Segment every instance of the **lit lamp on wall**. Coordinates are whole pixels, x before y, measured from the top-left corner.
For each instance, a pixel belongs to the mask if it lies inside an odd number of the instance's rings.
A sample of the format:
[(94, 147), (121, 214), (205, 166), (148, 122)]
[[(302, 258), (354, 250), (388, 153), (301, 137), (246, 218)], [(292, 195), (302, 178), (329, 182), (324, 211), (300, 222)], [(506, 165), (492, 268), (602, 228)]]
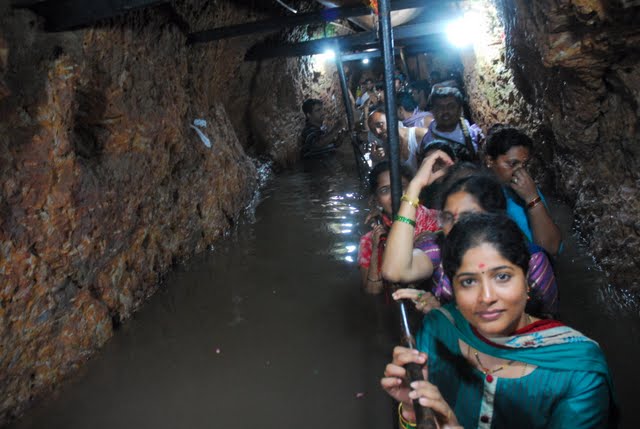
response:
[(312, 56), (312, 61), (313, 67), (316, 71), (325, 72), (325, 67), (326, 63), (335, 61), (336, 55), (335, 50), (328, 48), (324, 52)]
[(336, 55), (334, 50), (332, 49), (328, 49), (321, 55), (323, 55), (325, 60), (329, 60), (330, 61), (335, 59)]
[(463, 17), (448, 24), (446, 28), (446, 34), (449, 41), (455, 46), (459, 48), (467, 47), (482, 42), (484, 39), (485, 30), (484, 32), (485, 25), (482, 15), (476, 12), (466, 12)]

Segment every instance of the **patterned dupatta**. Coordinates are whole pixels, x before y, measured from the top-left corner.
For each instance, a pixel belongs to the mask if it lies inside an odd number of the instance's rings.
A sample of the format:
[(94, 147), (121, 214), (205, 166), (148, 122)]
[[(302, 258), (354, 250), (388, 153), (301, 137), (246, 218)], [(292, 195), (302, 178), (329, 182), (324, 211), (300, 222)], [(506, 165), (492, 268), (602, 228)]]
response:
[(594, 372), (601, 374), (605, 377), (609, 386), (610, 398), (610, 427), (615, 427), (618, 417), (618, 413), (612, 381), (605, 358), (598, 344), (579, 332), (556, 321), (543, 320), (532, 324), (518, 331), (512, 336), (488, 339), (479, 334), (468, 322), (459, 311), (454, 302), (432, 311), (427, 317), (432, 316), (435, 322), (432, 326), (436, 329), (451, 330), (450, 334), (454, 335), (477, 350), (495, 357), (523, 362), (543, 368), (559, 370)]
[(488, 339), (481, 336), (467, 321), (452, 302), (438, 309), (440, 317), (446, 319), (445, 325), (449, 325), (461, 340), (482, 352), (502, 359), (515, 360), (550, 369), (594, 371), (609, 377), (608, 367), (603, 354), (597, 343), (579, 332), (556, 321), (550, 321), (538, 322), (517, 332), (512, 336)]

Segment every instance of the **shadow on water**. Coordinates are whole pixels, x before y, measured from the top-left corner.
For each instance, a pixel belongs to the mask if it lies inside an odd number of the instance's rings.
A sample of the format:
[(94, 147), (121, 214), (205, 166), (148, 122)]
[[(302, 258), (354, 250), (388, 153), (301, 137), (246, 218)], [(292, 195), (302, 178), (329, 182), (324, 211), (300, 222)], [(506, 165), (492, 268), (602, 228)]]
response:
[[(395, 426), (390, 402), (379, 386), (379, 378), (391, 351), (392, 326), (386, 305), (379, 300), (361, 295), (356, 261), (361, 222), (366, 205), (347, 151), (334, 159), (284, 173), (271, 181), (263, 191), (254, 222), (242, 223), (229, 239), (216, 244), (213, 250), (199, 255), (169, 274), (163, 287), (138, 314), (126, 322), (104, 349), (84, 367), (83, 374), (64, 386), (56, 397), (37, 407), (11, 428), (73, 429), (78, 428), (268, 428), (302, 426), (314, 429), (339, 428), (387, 429)], [(600, 342), (610, 363), (622, 407), (623, 428), (640, 428), (640, 416), (633, 404), (640, 373), (634, 364), (640, 360), (640, 326), (637, 306), (613, 298), (605, 279), (570, 234), (564, 252), (557, 264), (563, 320)], [(565, 230), (571, 226), (571, 214), (563, 207), (554, 208)]]

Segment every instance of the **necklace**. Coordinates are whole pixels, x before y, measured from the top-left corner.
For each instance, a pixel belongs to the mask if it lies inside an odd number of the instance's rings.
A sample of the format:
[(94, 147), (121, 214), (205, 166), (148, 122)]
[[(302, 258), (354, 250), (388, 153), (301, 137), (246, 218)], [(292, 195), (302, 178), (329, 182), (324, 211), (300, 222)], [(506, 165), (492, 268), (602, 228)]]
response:
[[(481, 371), (484, 373), (486, 381), (489, 383), (492, 383), (494, 379), (493, 374), (494, 374), (502, 370), (506, 367), (512, 366), (515, 362), (514, 360), (510, 360), (506, 365), (502, 365), (496, 368), (492, 369), (485, 367), (482, 363), (478, 351), (474, 349), (473, 352), (476, 360), (479, 366)], [(524, 376), (528, 364), (525, 361), (523, 369), (521, 376)], [(471, 346), (467, 343), (468, 351), (468, 355), (471, 356)]]

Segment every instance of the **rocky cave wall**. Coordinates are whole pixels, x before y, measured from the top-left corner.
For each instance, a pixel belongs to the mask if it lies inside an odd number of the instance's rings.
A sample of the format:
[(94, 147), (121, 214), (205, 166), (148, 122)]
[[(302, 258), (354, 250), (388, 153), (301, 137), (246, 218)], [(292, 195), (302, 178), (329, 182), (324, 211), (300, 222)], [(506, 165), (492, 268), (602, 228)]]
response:
[(634, 1), (578, 0), (494, 0), (482, 2), (490, 31), (487, 42), (472, 55), (464, 55), (465, 79), (476, 121), (486, 128), (497, 122), (514, 124), (523, 128), (534, 138), (538, 161), (545, 169), (538, 169), (540, 180), (574, 208), (578, 229), (596, 260), (606, 271), (613, 285), (640, 292), (640, 254), (637, 250), (640, 244), (640, 131), (638, 127), (640, 91), (640, 28), (637, 24), (640, 13), (640, 4)]
[[(29, 404), (69, 375), (112, 335), (114, 325), (130, 316), (158, 287), (160, 277), (175, 261), (191, 256), (222, 236), (251, 199), (257, 186), (256, 167), (251, 157), (266, 155), (278, 163), (288, 163), (298, 155), (297, 136), (303, 124), (300, 102), (309, 94), (324, 99), (331, 117), (342, 113), (332, 99), (337, 88), (333, 69), (318, 73), (309, 59), (270, 60), (263, 63), (244, 63), (244, 51), (264, 36), (251, 36), (187, 47), (185, 34), (156, 8), (135, 12), (85, 30), (51, 34), (42, 31), (42, 20), (27, 10), (12, 10), (5, 1), (0, 6), (0, 396), (0, 426), (22, 412)], [(237, 1), (176, 1), (173, 6), (194, 31), (244, 22), (263, 17)], [(189, 125), (198, 117), (209, 123), (203, 131), (212, 141), (208, 149)], [(308, 38), (309, 32), (290, 33), (290, 40)]]

